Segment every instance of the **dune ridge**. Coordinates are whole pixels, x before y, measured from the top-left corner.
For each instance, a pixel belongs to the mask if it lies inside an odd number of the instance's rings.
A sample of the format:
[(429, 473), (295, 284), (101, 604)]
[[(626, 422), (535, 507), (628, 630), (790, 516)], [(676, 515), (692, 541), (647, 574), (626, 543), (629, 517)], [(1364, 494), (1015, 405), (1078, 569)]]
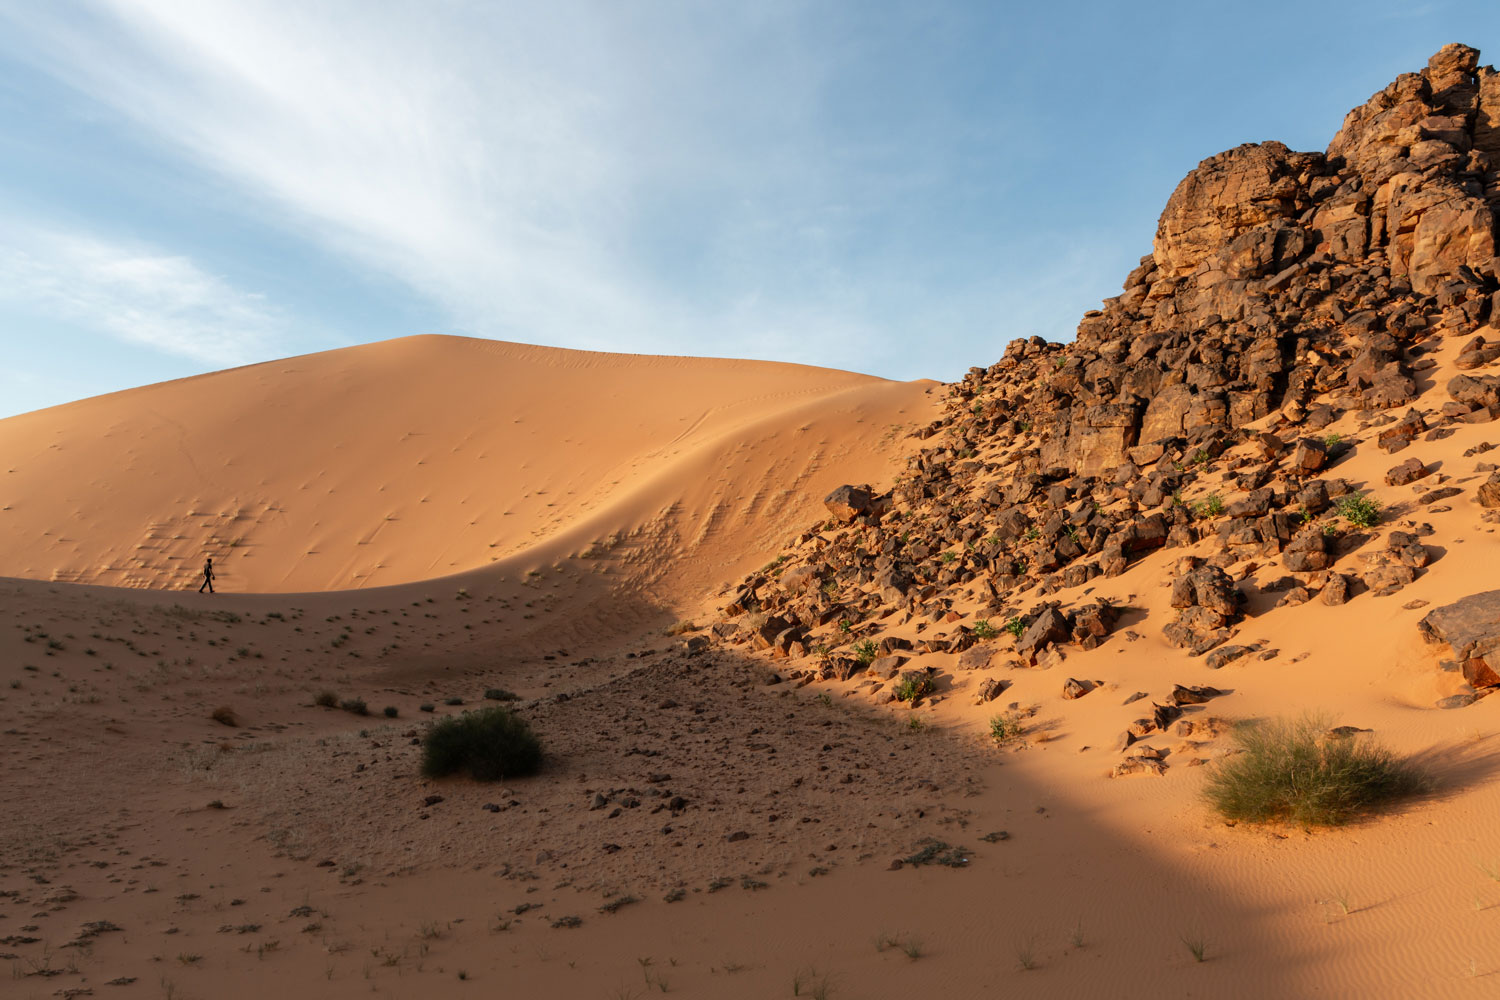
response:
[[(0, 421), (0, 454), (5, 455), (3, 526), (8, 538), (0, 574), (162, 590), (196, 585), (203, 556), (215, 558), (223, 589), (244, 592), (295, 592), (391, 585), (456, 573), (515, 557), (566, 534), (578, 551), (652, 527), (693, 548), (709, 541), (737, 556), (756, 549), (755, 535), (788, 523), (777, 511), (803, 517), (833, 483), (829, 465), (883, 472), (878, 436), (925, 417), (927, 383), (900, 384), (844, 372), (773, 363), (600, 354), (428, 335), (261, 364), (114, 394)], [(55, 532), (59, 512), (66, 518), (66, 533)], [(541, 560), (563, 555), (553, 543)]]

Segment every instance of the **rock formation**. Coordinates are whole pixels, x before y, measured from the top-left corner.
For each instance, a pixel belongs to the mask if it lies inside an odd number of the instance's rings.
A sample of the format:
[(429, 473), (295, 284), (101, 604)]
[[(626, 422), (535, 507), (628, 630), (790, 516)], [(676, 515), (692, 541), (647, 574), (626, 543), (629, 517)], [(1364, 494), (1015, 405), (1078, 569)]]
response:
[[(1240, 596), (1227, 570), (1246, 561), (1279, 561), (1288, 572), (1279, 605), (1298, 604), (1321, 592), (1325, 605), (1398, 590), (1424, 570), (1428, 551), (1408, 533), (1362, 554), (1362, 564), (1340, 573), (1334, 566), (1371, 540), (1378, 506), (1326, 472), (1347, 447), (1322, 429), (1347, 414), (1377, 431), (1372, 444), (1394, 454), (1454, 423), (1487, 421), (1500, 414), (1500, 376), (1477, 371), (1500, 358), (1500, 348), (1476, 333), (1500, 307), (1494, 220), (1500, 208), (1500, 73), (1479, 65), (1477, 49), (1448, 44), (1419, 73), (1407, 73), (1349, 113), (1324, 152), (1294, 152), (1277, 141), (1243, 145), (1203, 160), (1176, 188), (1162, 212), (1150, 253), (1126, 276), (1123, 292), (1083, 316), (1072, 344), (1014, 339), (1000, 360), (948, 387), (944, 417), (916, 430), (907, 468), (887, 494), (849, 485), (827, 498), (833, 518), (798, 537), (782, 555), (796, 573), (751, 576), (730, 593), (724, 614), (773, 614), (769, 624), (737, 632), (779, 649), (834, 650), (917, 619), (934, 625), (916, 652), (966, 653), (966, 668), (1000, 662), (1044, 666), (1070, 643), (1098, 645), (1113, 627), (1113, 612), (1088, 618), (1044, 598), (1120, 572), (1159, 549), (1193, 547), (1199, 557), (1172, 589), (1177, 618), (1154, 625), (1191, 654), (1204, 654), (1235, 634)], [(1465, 337), (1458, 374), (1441, 386), (1440, 409), (1414, 407), (1435, 346), (1448, 336)], [(1418, 455), (1389, 470), (1388, 484), (1413, 484), (1431, 472)], [(1500, 505), (1500, 487), (1485, 485), (1481, 502)], [(1459, 492), (1448, 486), (1423, 497), (1426, 504)], [(982, 609), (964, 622), (960, 604)]]

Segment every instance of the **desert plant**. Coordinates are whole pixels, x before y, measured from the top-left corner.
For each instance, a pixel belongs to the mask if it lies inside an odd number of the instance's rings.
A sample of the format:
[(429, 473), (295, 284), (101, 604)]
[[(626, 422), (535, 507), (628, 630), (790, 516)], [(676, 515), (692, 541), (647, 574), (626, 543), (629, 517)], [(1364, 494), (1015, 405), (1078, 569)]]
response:
[(446, 718), (433, 724), (423, 739), (422, 773), (428, 777), (439, 777), (462, 771), (479, 781), (495, 781), (534, 773), (540, 766), (542, 754), (540, 742), (526, 721), (508, 709), (496, 706)]
[(485, 700), (501, 701), (506, 702), (519, 700), (520, 696), (506, 689), (498, 688), (492, 688), (485, 691), (484, 696)]
[(1202, 517), (1216, 517), (1224, 513), (1225, 507), (1222, 497), (1217, 493), (1211, 493), (1200, 501), (1193, 505), (1192, 510), (1195, 516)]
[(990, 721), (990, 736), (998, 743), (1004, 743), (1021, 736), (1024, 732), (1024, 716), (1019, 712), (1011, 711), (994, 716)]
[(852, 649), (858, 661), (863, 665), (868, 665), (876, 658), (878, 650), (873, 640), (867, 638), (853, 644)]
[(238, 718), (230, 706), (222, 705), (213, 710), (210, 717), (215, 721), (230, 727), (236, 727), (240, 724)]
[(384, 716), (388, 718), (397, 718), (399, 714), (399, 709), (395, 706), (386, 706), (383, 710)]
[(910, 670), (902, 673), (897, 684), (895, 693), (898, 701), (907, 702), (915, 704), (923, 697), (935, 691), (936, 687), (932, 677), (924, 670)]
[(337, 707), (339, 699), (335, 692), (328, 690), (318, 692), (314, 699), (314, 705), (319, 707), (332, 708)]
[(1018, 616), (1014, 616), (1006, 622), (1004, 629), (1017, 639), (1021, 638), (1025, 631), (1026, 625), (1023, 619)]
[(1339, 499), (1337, 503), (1337, 512), (1349, 523), (1360, 528), (1369, 528), (1378, 522), (1380, 515), (1380, 503), (1366, 494), (1350, 493)]
[(422, 703), (419, 707), (419, 711), (426, 713), (431, 713), (435, 711), (435, 706), (431, 703)]
[(1338, 738), (1326, 734), (1326, 720), (1311, 715), (1296, 719), (1241, 725), (1233, 736), (1240, 752), (1226, 759), (1209, 778), (1204, 792), (1209, 802), (1226, 819), (1256, 821), (1290, 820), (1305, 826), (1342, 824), (1385, 802), (1417, 792), (1425, 785), (1425, 777), (1414, 766), (1373, 742), (1353, 737)]
[(997, 636), (999, 632), (990, 622), (988, 619), (980, 619), (975, 622), (972, 631), (974, 636), (980, 640), (988, 640)]
[(1206, 942), (1200, 935), (1185, 935), (1182, 939), (1184, 944), (1188, 949), (1195, 959), (1195, 961), (1201, 963), (1206, 961)]
[(368, 707), (365, 701), (361, 698), (357, 697), (343, 700), (339, 703), (339, 707), (343, 710), (359, 716), (365, 716), (369, 714)]
[(443, 700), (444, 704), (450, 706), (460, 706), (464, 704), (464, 699), (459, 696), (451, 696)]

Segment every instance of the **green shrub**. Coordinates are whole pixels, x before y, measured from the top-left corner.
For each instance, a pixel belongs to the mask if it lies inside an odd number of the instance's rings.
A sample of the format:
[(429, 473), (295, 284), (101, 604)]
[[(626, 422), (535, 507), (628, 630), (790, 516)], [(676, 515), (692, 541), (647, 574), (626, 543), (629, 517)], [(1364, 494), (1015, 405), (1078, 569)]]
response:
[(1018, 639), (1025, 633), (1026, 625), (1021, 617), (1015, 616), (1008, 620), (1004, 627), (1004, 629)]
[(1366, 494), (1351, 493), (1340, 498), (1337, 503), (1337, 512), (1351, 524), (1361, 528), (1369, 528), (1378, 522), (1380, 514), (1380, 503)]
[(1305, 826), (1342, 824), (1385, 802), (1422, 790), (1426, 778), (1414, 766), (1375, 743), (1355, 736), (1338, 738), (1326, 734), (1326, 720), (1313, 715), (1294, 720), (1283, 719), (1239, 726), (1234, 739), (1240, 752), (1224, 760), (1211, 775), (1204, 792), (1209, 802), (1224, 818), (1257, 822), (1289, 820)]
[(399, 713), (396, 706), (386, 706), (383, 711), (383, 714), (388, 718), (397, 718)]
[(314, 704), (319, 707), (332, 708), (337, 707), (339, 699), (336, 693), (328, 690), (318, 692), (314, 699)]
[(999, 632), (990, 622), (988, 619), (978, 619), (974, 625), (972, 631), (976, 638), (982, 640), (988, 640), (997, 636)]
[(507, 708), (497, 706), (481, 709), (446, 718), (432, 725), (423, 739), (422, 773), (428, 777), (439, 777), (462, 771), (479, 781), (495, 781), (532, 774), (540, 767), (542, 754), (540, 742), (526, 721)]
[(925, 670), (912, 670), (901, 673), (896, 689), (897, 700), (904, 702), (917, 703), (923, 697), (935, 691), (936, 687), (932, 678)]
[(365, 716), (369, 714), (368, 707), (365, 701), (361, 698), (352, 698), (343, 700), (339, 703), (339, 707), (345, 711), (361, 716)]
[(1192, 510), (1195, 516), (1202, 517), (1216, 517), (1224, 513), (1225, 507), (1222, 497), (1217, 493), (1211, 493), (1202, 500), (1192, 506)]
[(508, 702), (520, 700), (520, 696), (508, 690), (499, 688), (493, 688), (485, 690), (484, 697), (487, 700)]
[(854, 644), (852, 649), (861, 665), (868, 665), (875, 659), (878, 651), (876, 645), (872, 639), (867, 638)]
[(1003, 743), (1021, 736), (1024, 731), (1024, 717), (1021, 713), (1012, 711), (995, 716), (990, 721), (990, 736), (997, 742)]

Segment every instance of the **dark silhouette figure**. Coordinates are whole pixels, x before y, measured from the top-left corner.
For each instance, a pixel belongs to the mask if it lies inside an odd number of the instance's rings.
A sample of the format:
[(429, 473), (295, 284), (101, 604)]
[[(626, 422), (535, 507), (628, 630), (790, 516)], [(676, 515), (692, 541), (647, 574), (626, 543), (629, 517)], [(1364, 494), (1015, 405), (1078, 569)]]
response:
[(204, 579), (199, 589), (199, 593), (202, 593), (206, 587), (210, 594), (214, 594), (214, 589), (213, 585), (214, 575), (213, 567), (211, 558), (206, 558), (203, 570)]

